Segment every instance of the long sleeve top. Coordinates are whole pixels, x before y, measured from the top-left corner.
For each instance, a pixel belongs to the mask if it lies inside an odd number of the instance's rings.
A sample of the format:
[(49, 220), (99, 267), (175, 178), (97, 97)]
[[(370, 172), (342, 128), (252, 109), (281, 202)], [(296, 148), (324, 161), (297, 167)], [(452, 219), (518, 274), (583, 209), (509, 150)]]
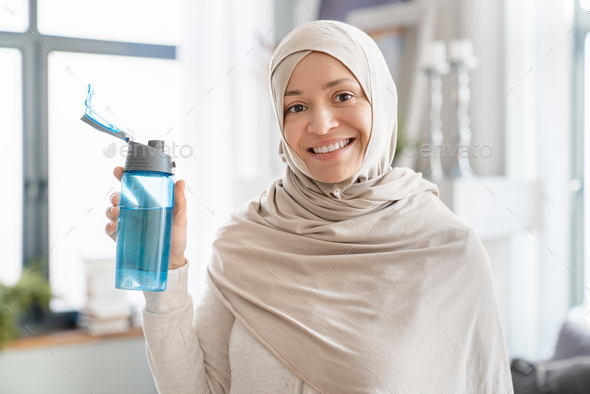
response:
[(159, 394), (244, 394), (248, 393), (319, 394), (315, 389), (306, 384), (256, 340), (211, 291), (207, 286), (198, 305), (194, 310), (192, 297), (188, 292), (188, 271), (190, 262), (187, 258), (187, 265), (168, 271), (167, 288), (162, 292), (143, 292), (146, 302), (142, 312), (142, 317), (148, 362)]

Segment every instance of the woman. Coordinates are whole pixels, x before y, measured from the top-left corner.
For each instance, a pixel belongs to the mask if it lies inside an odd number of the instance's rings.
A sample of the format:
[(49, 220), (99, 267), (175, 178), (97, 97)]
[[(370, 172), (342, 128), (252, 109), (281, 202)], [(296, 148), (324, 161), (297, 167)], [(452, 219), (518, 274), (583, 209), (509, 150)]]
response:
[[(487, 254), (474, 230), (463, 223), (439, 200), (437, 187), (409, 168), (391, 168), (397, 136), (397, 91), (381, 52), (370, 37), (354, 27), (336, 21), (315, 21), (297, 27), (280, 43), (270, 64), (270, 86), (276, 115), (282, 133), (279, 154), (287, 165), (283, 176), (273, 181), (261, 195), (242, 205), (218, 231), (206, 277), (208, 286), (193, 318), (193, 301), (187, 292), (186, 227), (184, 181), (176, 182), (173, 233), (168, 288), (164, 293), (144, 292), (147, 304), (142, 312), (148, 359), (160, 393), (262, 393), (506, 393), (513, 388)], [(115, 221), (119, 196), (111, 198), (115, 209), (106, 216)], [(105, 229), (113, 238), (117, 229), (114, 221)], [(123, 168), (117, 167), (114, 174), (120, 179)]]

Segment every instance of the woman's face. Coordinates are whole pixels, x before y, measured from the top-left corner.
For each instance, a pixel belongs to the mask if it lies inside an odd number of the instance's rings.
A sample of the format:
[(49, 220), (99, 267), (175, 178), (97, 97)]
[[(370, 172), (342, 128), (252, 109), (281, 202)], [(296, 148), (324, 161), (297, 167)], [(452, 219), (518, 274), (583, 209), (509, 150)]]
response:
[(329, 55), (319, 52), (312, 52), (301, 60), (293, 71), (286, 89), (284, 100), (284, 130), (285, 138), (289, 146), (306, 164), (315, 178), (320, 181), (328, 183), (338, 183), (353, 175), (360, 166), (370, 138), (372, 122), (371, 106), (355, 76), (338, 60)]

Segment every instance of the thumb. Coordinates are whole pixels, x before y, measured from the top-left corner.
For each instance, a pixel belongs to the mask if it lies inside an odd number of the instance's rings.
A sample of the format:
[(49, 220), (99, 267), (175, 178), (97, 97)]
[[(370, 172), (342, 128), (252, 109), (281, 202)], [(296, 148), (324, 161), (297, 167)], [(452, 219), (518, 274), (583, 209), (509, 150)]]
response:
[(174, 198), (173, 219), (174, 223), (180, 226), (186, 226), (187, 222), (186, 207), (187, 209), (187, 201), (185, 191), (186, 184), (185, 180), (179, 180), (175, 183), (174, 190)]

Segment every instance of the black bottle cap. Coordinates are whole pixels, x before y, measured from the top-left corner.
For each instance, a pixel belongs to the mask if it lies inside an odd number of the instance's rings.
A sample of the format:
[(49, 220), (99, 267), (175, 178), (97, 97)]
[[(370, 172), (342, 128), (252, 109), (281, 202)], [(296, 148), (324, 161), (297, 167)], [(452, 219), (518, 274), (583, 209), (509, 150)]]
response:
[(161, 140), (150, 140), (147, 145), (132, 141), (128, 141), (128, 149), (124, 170), (125, 172), (130, 171), (152, 171), (161, 172), (173, 175), (176, 167), (175, 163), (169, 155), (164, 152), (165, 141)]

